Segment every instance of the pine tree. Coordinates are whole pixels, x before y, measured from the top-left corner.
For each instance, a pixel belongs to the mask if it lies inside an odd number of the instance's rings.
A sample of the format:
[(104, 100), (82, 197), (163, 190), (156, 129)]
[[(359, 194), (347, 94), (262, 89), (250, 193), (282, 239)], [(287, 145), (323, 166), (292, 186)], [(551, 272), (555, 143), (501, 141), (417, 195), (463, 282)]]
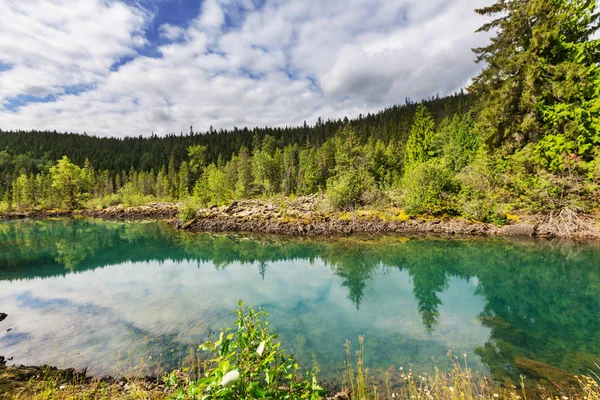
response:
[(432, 146), (435, 133), (435, 123), (430, 113), (425, 105), (422, 104), (418, 106), (414, 119), (410, 134), (406, 146), (405, 168), (409, 169), (418, 164), (426, 161), (433, 155)]
[(479, 28), (478, 32), (497, 31), (487, 46), (474, 49), (478, 62), (484, 62), (486, 66), (474, 80), (468, 91), (476, 94), (483, 103), (476, 129), (484, 138), (489, 147), (505, 146), (510, 150), (538, 140), (547, 132), (565, 134), (575, 139), (586, 130), (594, 129), (592, 121), (598, 114), (598, 83), (599, 41), (589, 39), (597, 29), (598, 17), (595, 0), (497, 0), (496, 4), (476, 10), (480, 14), (497, 18)]

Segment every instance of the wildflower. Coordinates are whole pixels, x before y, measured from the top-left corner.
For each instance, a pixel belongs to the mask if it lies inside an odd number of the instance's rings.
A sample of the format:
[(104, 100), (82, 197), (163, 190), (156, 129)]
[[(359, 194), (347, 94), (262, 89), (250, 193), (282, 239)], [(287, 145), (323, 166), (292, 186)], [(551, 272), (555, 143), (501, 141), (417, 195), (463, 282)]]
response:
[(263, 350), (264, 352), (265, 345), (265, 341), (261, 341), (256, 351), (259, 356), (262, 356)]
[(567, 396), (563, 396), (562, 399), (564, 400), (568, 400), (568, 397)]
[(451, 386), (448, 387), (449, 391), (453, 392), (454, 390), (455, 389)]
[(224, 388), (230, 387), (233, 383), (239, 379), (240, 375), (238, 371), (236, 370), (231, 370), (223, 376), (221, 383), (221, 386), (226, 387)]
[(66, 388), (64, 385), (62, 385), (58, 388), (62, 390)]
[(494, 398), (498, 398), (500, 396), (496, 393), (494, 393), (493, 396)]

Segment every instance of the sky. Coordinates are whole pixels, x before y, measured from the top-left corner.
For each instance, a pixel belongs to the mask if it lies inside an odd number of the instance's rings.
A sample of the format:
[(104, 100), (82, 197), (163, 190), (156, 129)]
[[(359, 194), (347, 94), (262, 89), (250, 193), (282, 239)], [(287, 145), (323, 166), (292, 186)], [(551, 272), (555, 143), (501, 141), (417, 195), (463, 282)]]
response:
[(324, 119), (350, 118), (402, 103), (408, 98), (417, 101), (430, 96), (451, 94), (465, 87), (481, 68), (470, 49), (485, 44), (489, 37), (474, 31), (486, 21), (473, 9), (490, 4), (491, 0), (81, 0), (0, 0), (0, 130), (30, 129), (66, 131), (118, 137), (187, 132), (193, 125), (195, 132), (223, 128), (312, 124), (320, 117)]

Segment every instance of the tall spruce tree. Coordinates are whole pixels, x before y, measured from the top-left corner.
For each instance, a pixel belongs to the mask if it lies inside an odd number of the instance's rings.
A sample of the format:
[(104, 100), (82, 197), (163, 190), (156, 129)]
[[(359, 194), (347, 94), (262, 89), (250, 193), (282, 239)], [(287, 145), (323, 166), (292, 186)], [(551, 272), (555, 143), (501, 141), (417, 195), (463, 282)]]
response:
[[(593, 127), (594, 116), (598, 113), (597, 97), (599, 49), (599, 40), (589, 40), (597, 28), (596, 0), (498, 0), (494, 5), (475, 10), (478, 14), (495, 17), (492, 21), (482, 26), (477, 32), (497, 32), (487, 46), (474, 49), (478, 62), (485, 62), (485, 68), (474, 80), (468, 91), (476, 94), (482, 102), (482, 108), (476, 128), (490, 147), (518, 148), (530, 142), (537, 141), (547, 133), (565, 134), (576, 139), (584, 130), (598, 129)], [(584, 135), (591, 136), (590, 132), (583, 132)]]
[(426, 161), (433, 155), (432, 148), (433, 141), (435, 134), (435, 123), (430, 113), (425, 105), (422, 104), (418, 106), (414, 119), (410, 134), (406, 146), (406, 151), (405, 166), (407, 170), (418, 164)]

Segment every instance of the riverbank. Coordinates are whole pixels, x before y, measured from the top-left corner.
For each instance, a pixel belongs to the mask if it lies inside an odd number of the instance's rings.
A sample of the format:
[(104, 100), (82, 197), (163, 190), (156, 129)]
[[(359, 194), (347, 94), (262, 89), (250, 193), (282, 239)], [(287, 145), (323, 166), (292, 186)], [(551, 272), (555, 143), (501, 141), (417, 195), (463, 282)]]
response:
[[(408, 216), (399, 208), (372, 208), (349, 211), (334, 211), (326, 208), (319, 196), (303, 196), (292, 199), (282, 198), (271, 200), (247, 200), (235, 201), (228, 205), (196, 208), (178, 203), (157, 202), (139, 206), (127, 207), (120, 205), (99, 209), (87, 209), (71, 211), (61, 210), (41, 210), (22, 212), (6, 212), (0, 214), (0, 220), (29, 218), (86, 217), (110, 220), (169, 220), (176, 229), (191, 232), (241, 232), (274, 234), (290, 236), (337, 236), (341, 235), (389, 233), (427, 235), (510, 236), (536, 237), (545, 238), (600, 239), (600, 214), (581, 215), (569, 209), (547, 215), (506, 214), (505, 219), (490, 224), (461, 217)], [(186, 211), (184, 220), (181, 211)]]
[(6, 366), (6, 361), (4, 357), (0, 355), (0, 399), (71, 399), (75, 398), (82, 399), (126, 399), (130, 398), (161, 399), (168, 397), (169, 391), (159, 379), (153, 377), (117, 378), (109, 377), (99, 378), (88, 376), (85, 371), (77, 371), (73, 369), (60, 369), (49, 366), (28, 366), (18, 365)]

